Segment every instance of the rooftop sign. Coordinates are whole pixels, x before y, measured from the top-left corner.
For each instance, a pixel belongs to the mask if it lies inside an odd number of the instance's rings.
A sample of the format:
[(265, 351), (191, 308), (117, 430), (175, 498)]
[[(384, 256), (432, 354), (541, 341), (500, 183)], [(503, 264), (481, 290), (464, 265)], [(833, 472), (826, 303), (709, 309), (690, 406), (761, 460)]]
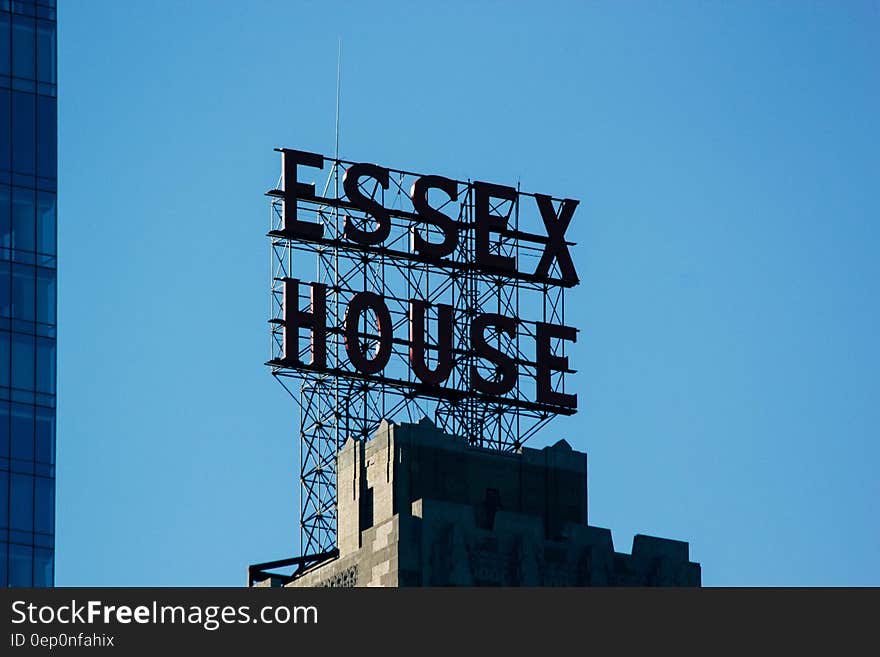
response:
[[(269, 236), (272, 243), (272, 354), (267, 364), (298, 401), (303, 413), (301, 436), (313, 451), (316, 464), (324, 463), (347, 437), (368, 438), (383, 418), (413, 421), (428, 415), (445, 432), (466, 437), (472, 443), (504, 450), (515, 449), (555, 415), (576, 413), (578, 397), (566, 388), (566, 377), (573, 374), (565, 348), (576, 340), (577, 330), (565, 322), (564, 292), (579, 282), (567, 234), (578, 205), (577, 200), (521, 191), (518, 187), (482, 181), (461, 181), (434, 174), (420, 174), (370, 163), (330, 159), (318, 154), (283, 148), (281, 152), (282, 175), (278, 186), (267, 193), (272, 205)], [(291, 379), (300, 382), (298, 391), (288, 386)]]

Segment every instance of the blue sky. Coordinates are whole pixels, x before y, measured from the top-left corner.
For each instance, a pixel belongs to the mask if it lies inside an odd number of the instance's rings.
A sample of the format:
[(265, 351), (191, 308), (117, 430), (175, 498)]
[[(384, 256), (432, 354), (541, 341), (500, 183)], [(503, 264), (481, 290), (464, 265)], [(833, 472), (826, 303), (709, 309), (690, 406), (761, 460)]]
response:
[(572, 355), (580, 412), (550, 425), (532, 447), (564, 438), (590, 455), (589, 523), (612, 528), (616, 549), (628, 552), (635, 532), (688, 540), (706, 585), (880, 585), (878, 337), (880, 210), (880, 4), (743, 2), (459, 3), (128, 2), (68, 0), (59, 8), (59, 369), (57, 585), (241, 585), (247, 564), (297, 554), (296, 408), (268, 371), (268, 209), (263, 193), (278, 180), (277, 145), (332, 154), (337, 41), (343, 38), (341, 152), (344, 157), (457, 178), (476, 178), (582, 200), (568, 233), (582, 283), (569, 297), (569, 322), (582, 330)]

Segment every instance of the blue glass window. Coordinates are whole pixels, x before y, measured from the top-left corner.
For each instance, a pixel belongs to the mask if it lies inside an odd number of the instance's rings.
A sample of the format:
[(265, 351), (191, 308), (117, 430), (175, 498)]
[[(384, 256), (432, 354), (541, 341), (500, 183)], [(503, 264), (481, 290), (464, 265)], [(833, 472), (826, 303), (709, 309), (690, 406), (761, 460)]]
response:
[(33, 18), (18, 15), (14, 15), (12, 23), (12, 74), (18, 77), (34, 79), (35, 74), (35, 22)]
[(28, 334), (12, 333), (12, 387), (30, 390), (34, 390), (34, 336)]
[(6, 44), (10, 44), (10, 25), (9, 14), (0, 13), (0, 75), (9, 75), (10, 71), (10, 50)]
[(5, 331), (0, 331), (0, 386), (8, 387), (10, 384), (11, 360), (11, 334)]
[(37, 202), (37, 249), (39, 253), (54, 255), (56, 254), (56, 216), (55, 205), (56, 199), (55, 194), (44, 192), (39, 192)]
[(12, 170), (20, 173), (33, 175), (35, 171), (35, 127), (36, 123), (35, 96), (29, 93), (12, 92)]
[(35, 266), (16, 263), (12, 265), (13, 281), (12, 289), (13, 317), (20, 320), (35, 321), (35, 276), (36, 270)]
[(57, 164), (56, 160), (57, 154), (57, 132), (56, 99), (45, 96), (37, 96), (37, 175), (49, 178), (57, 178)]
[[(10, 425), (9, 402), (3, 400), (0, 404), (0, 458), (9, 458), (9, 436)], [(0, 485), (1, 489), (5, 490), (5, 485)], [(6, 526), (5, 523), (0, 523), (0, 526)]]
[(36, 250), (36, 192), (30, 189), (14, 188), (12, 198), (12, 248), (22, 251), (32, 252)]
[(45, 548), (35, 548), (34, 553), (34, 564), (33, 585), (37, 587), (48, 587), (52, 586), (54, 581), (53, 564), (53, 551)]
[(29, 0), (0, 0), (0, 90), (0, 289), (0, 487), (0, 586), (51, 586), (54, 582), (54, 519), (55, 487), (54, 472), (56, 421), (54, 408), (39, 405), (54, 402), (57, 350), (53, 327), (57, 320), (56, 303), (57, 205), (54, 187), (57, 176), (57, 101), (53, 96), (57, 79), (57, 45), (54, 0), (39, 0), (39, 7)]
[(56, 270), (39, 267), (36, 270), (37, 274), (36, 281), (37, 307), (36, 308), (36, 321), (47, 324), (55, 324), (56, 320), (55, 286), (56, 276)]
[(54, 479), (43, 477), (35, 477), (35, 524), (34, 531), (50, 534), (54, 532), (54, 509), (55, 483)]
[(8, 506), (9, 508), (8, 472), (0, 470), (0, 527), (4, 528), (8, 527)]
[(27, 587), (32, 586), (33, 579), (32, 570), (32, 563), (33, 557), (32, 548), (28, 546), (9, 544), (9, 585), (17, 587)]
[(9, 513), (10, 517), (10, 529), (28, 532), (33, 531), (33, 477), (29, 475), (10, 473), (10, 495), (14, 503), (10, 505)]
[(37, 79), (42, 82), (51, 83), (56, 83), (56, 74), (55, 70), (56, 62), (56, 32), (54, 23), (50, 23), (42, 21), (37, 21)]
[(37, 462), (50, 464), (54, 464), (55, 460), (55, 414), (54, 409), (40, 407), (36, 407), (35, 426), (36, 433), (35, 442), (35, 455)]
[(11, 232), (12, 228), (11, 211), (11, 188), (5, 185), (0, 185), (0, 247), (4, 248), (3, 257), (8, 258), (10, 257), (4, 250), (11, 247)]
[(11, 458), (21, 460), (34, 461), (34, 430), (35, 426), (34, 407), (30, 405), (11, 403)]
[(5, 171), (11, 170), (11, 97), (11, 92), (6, 89), (0, 89), (0, 170)]
[(6, 543), (0, 543), (0, 586), (8, 586), (7, 568), (8, 546)]
[(56, 361), (55, 346), (55, 340), (51, 338), (41, 337), (36, 337), (36, 391), (48, 394), (55, 394), (55, 365)]
[(12, 308), (11, 303), (11, 267), (10, 262), (0, 261), (0, 316), (5, 317), (11, 317)]

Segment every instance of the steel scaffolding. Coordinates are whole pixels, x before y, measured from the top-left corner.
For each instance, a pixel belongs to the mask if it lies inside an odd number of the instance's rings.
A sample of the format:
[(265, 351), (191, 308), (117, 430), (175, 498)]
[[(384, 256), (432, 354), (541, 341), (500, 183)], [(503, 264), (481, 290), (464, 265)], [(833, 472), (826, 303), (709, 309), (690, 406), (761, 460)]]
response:
[[(433, 207), (456, 220), (460, 237), (454, 253), (440, 261), (422, 256), (414, 249), (412, 233), (415, 225), (424, 239), (435, 243), (444, 236), (438, 227), (422, 222), (413, 214), (409, 189), (419, 174), (391, 169), (387, 190), (372, 178), (362, 178), (359, 192), (390, 210), (391, 234), (378, 246), (363, 246), (346, 239), (343, 232), (345, 217), (361, 230), (370, 230), (376, 219), (339, 197), (340, 177), (353, 162), (328, 158), (329, 176), (322, 194), (297, 200), (297, 218), (323, 225), (323, 237), (315, 240), (291, 239), (283, 227), (283, 189), (270, 189), (271, 293), (271, 351), (268, 363), (272, 373), (296, 401), (300, 411), (300, 522), (302, 555), (325, 553), (336, 547), (336, 496), (335, 457), (346, 439), (368, 440), (382, 420), (416, 422), (427, 416), (446, 433), (464, 437), (472, 444), (503, 451), (515, 451), (560, 412), (574, 412), (535, 402), (537, 323), (565, 324), (565, 289), (572, 281), (564, 281), (556, 261), (546, 276), (530, 275), (541, 259), (548, 238), (541, 234), (541, 217), (534, 202), (519, 202), (535, 195), (518, 191), (514, 199), (492, 199), (491, 213), (505, 218), (510, 229), (493, 235), (492, 254), (513, 257), (517, 272), (491, 273), (475, 265), (474, 183), (457, 181), (458, 196), (455, 202), (439, 191), (430, 198)], [(351, 367), (344, 345), (345, 310), (353, 295), (367, 290), (382, 296), (389, 310), (394, 334), (391, 359), (377, 375), (364, 375)], [(284, 359), (285, 283), (292, 280), (304, 282), (297, 287), (296, 307), (306, 313), (312, 310), (308, 282), (326, 285), (326, 368), (309, 367), (310, 342), (305, 331), (297, 342), (301, 364), (294, 366)], [(515, 387), (501, 399), (476, 393), (471, 384), (472, 364), (486, 380), (497, 376), (494, 364), (474, 353), (469, 328), (472, 319), (483, 313), (496, 313), (517, 319), (514, 337), (499, 332), (490, 338), (492, 346), (514, 359), (519, 371)], [(410, 363), (408, 332), (411, 300), (426, 302), (426, 366), (437, 366), (438, 303), (453, 307), (452, 371), (442, 387), (423, 384), (413, 373)], [(375, 324), (364, 312), (357, 337), (364, 354), (378, 348)], [(555, 372), (550, 381), (555, 391), (564, 392), (565, 374), (574, 370)], [(565, 356), (565, 340), (552, 339), (554, 353)], [(558, 216), (564, 199), (549, 199)], [(331, 185), (335, 196), (326, 196)]]

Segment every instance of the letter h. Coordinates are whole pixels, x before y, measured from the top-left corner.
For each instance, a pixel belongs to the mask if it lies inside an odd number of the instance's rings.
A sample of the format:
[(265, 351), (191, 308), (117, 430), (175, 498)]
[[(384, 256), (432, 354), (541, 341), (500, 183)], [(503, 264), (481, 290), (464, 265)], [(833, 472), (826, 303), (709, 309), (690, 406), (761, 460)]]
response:
[(326, 285), (319, 283), (311, 283), (311, 312), (299, 310), (299, 279), (285, 278), (283, 290), (283, 361), (285, 365), (294, 366), (304, 364), (299, 356), (298, 337), (300, 328), (308, 328), (311, 332), (311, 366), (318, 368), (326, 368)]

